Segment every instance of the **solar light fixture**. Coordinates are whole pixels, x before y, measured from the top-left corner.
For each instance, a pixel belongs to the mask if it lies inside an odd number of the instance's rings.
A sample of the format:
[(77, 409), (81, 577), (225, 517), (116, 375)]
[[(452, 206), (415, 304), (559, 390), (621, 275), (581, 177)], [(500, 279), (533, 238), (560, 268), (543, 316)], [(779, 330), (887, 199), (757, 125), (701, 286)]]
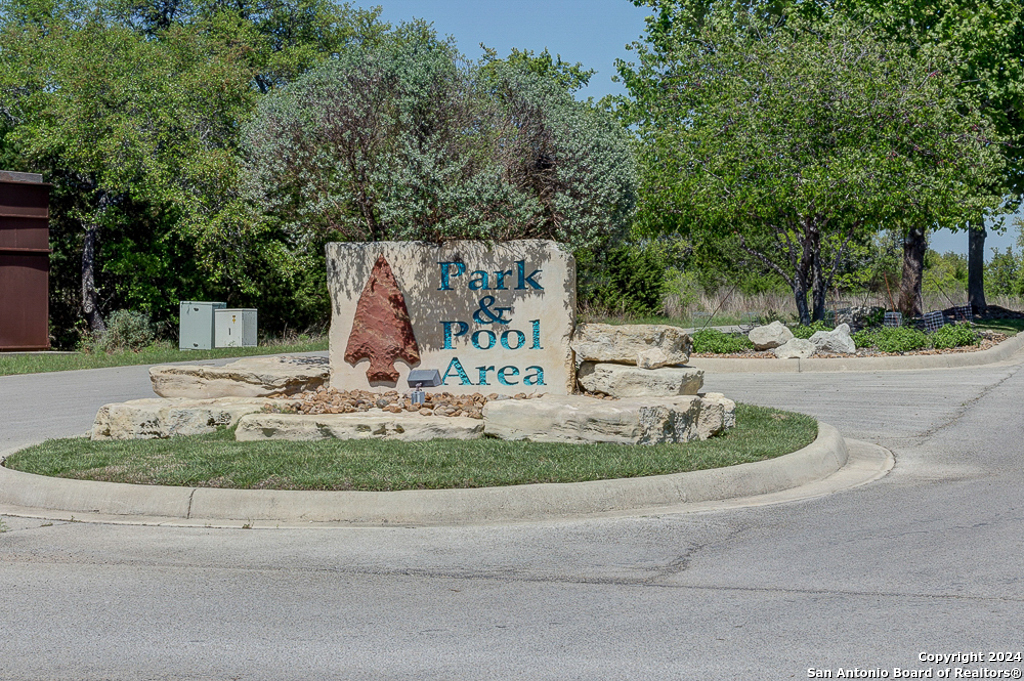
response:
[(408, 384), (415, 389), (411, 395), (411, 400), (413, 404), (423, 405), (425, 401), (425, 394), (422, 388), (427, 387), (433, 388), (441, 385), (441, 379), (439, 371), (435, 369), (418, 369), (410, 371), (407, 378)]

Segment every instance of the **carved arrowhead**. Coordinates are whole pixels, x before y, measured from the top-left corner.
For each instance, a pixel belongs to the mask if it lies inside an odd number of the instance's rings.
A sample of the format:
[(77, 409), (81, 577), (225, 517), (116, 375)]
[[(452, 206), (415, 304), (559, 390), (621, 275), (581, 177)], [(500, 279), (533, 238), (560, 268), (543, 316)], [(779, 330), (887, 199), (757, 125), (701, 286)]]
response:
[(404, 297), (398, 286), (389, 264), (382, 254), (377, 260), (358, 302), (351, 332), (343, 359), (353, 366), (364, 358), (371, 361), (366, 376), (370, 382), (397, 382), (400, 373), (394, 368), (395, 359), (401, 359), (412, 365), (420, 363), (419, 348), (413, 332)]

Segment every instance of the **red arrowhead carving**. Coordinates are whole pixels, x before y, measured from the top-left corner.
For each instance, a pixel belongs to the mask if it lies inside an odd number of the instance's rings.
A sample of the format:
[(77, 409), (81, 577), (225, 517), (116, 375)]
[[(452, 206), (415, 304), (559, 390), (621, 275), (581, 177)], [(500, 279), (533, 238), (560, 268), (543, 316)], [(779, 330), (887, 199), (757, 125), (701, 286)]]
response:
[(419, 364), (420, 360), (419, 348), (413, 332), (403, 294), (386, 259), (381, 255), (377, 260), (358, 302), (351, 332), (344, 357), (345, 361), (353, 366), (362, 359), (369, 359), (371, 364), (365, 374), (370, 382), (397, 382), (400, 373), (394, 368), (395, 359), (402, 359), (411, 365)]

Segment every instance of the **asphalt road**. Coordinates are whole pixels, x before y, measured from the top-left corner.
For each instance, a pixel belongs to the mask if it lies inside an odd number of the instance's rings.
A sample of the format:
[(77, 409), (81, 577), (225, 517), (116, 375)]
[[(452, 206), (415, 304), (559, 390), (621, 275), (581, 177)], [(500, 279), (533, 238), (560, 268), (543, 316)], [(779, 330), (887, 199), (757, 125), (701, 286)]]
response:
[[(104, 525), (3, 518), (9, 530), (0, 537), (0, 679), (795, 679), (826, 669), (835, 678), (871, 678), (857, 672), (930, 669), (932, 674), (1024, 669), (1024, 661), (988, 661), (988, 653), (1024, 653), (1024, 374), (1019, 363), (970, 369), (888, 373), (732, 375), (709, 376), (705, 386), (739, 400), (805, 411), (833, 424), (845, 434), (892, 448), (897, 464), (889, 476), (867, 486), (808, 501), (739, 510), (495, 526), (276, 530), (219, 530)], [(100, 403), (147, 395), (144, 369), (133, 368), (0, 379), (0, 449), (47, 435), (84, 433)], [(919, 656), (982, 652), (981, 662), (925, 663)]]

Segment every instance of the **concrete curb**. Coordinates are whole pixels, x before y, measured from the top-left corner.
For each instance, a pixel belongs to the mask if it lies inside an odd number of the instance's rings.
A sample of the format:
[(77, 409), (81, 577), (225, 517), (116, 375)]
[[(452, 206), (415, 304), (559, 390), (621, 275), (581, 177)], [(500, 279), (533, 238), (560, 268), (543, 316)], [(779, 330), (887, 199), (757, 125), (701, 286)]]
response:
[(687, 365), (705, 370), (706, 374), (731, 373), (791, 373), (814, 372), (859, 372), (958, 368), (985, 365), (1007, 360), (1024, 347), (1024, 333), (1019, 333), (993, 348), (976, 352), (954, 353), (935, 355), (912, 355), (895, 357), (833, 358), (817, 358), (780, 360), (776, 359), (739, 359), (691, 357)]
[(317, 492), (161, 487), (62, 479), (28, 474), (0, 467), (0, 503), (9, 515), (79, 514), (74, 519), (110, 522), (111, 517), (157, 524), (220, 524), (224, 521), (245, 521), (246, 525), (276, 523), (329, 523), (349, 525), (436, 525), (561, 519), (570, 516), (592, 516), (661, 508), (777, 493), (821, 480), (841, 470), (849, 460), (848, 444), (834, 427), (819, 422), (818, 438), (806, 448), (774, 459), (723, 468), (659, 476), (574, 483), (554, 483), (491, 488), (386, 492)]

